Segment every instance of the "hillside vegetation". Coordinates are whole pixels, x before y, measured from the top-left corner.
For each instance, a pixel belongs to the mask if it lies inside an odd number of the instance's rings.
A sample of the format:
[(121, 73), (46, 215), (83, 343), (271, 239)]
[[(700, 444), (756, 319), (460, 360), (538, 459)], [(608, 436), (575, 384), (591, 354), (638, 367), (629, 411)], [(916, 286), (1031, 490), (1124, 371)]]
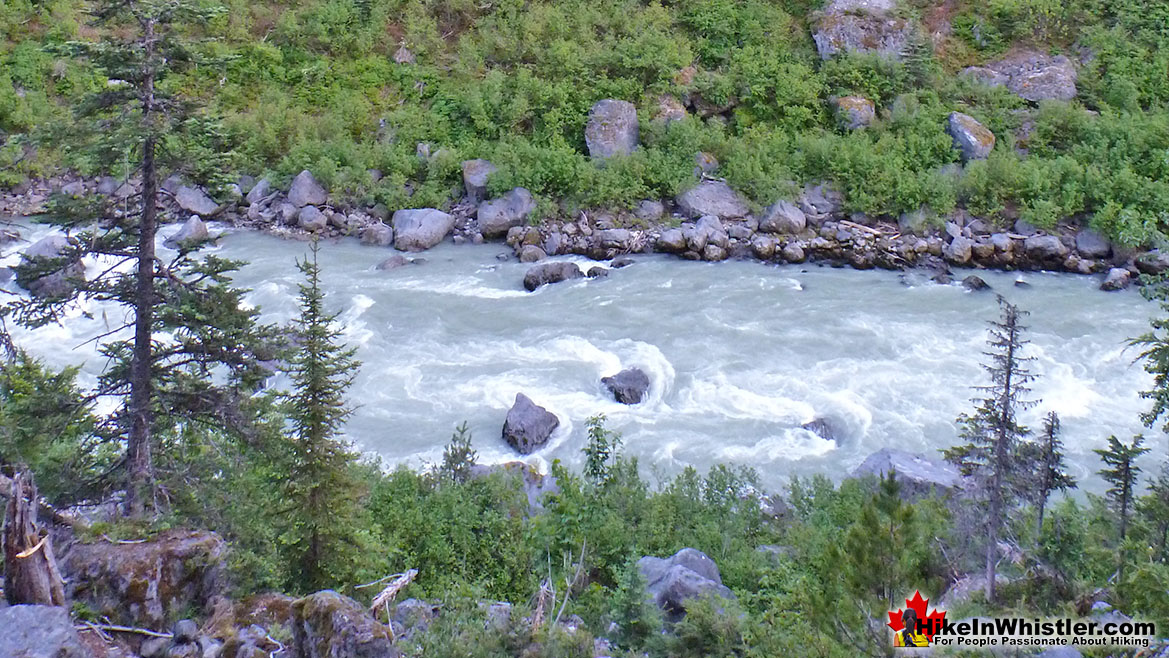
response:
[[(793, 184), (829, 179), (844, 193), (848, 210), (893, 217), (924, 207), (941, 217), (958, 207), (1000, 222), (1020, 218), (1042, 227), (1066, 220), (1084, 221), (1129, 244), (1155, 242), (1169, 221), (1169, 6), (1135, 0), (906, 1), (887, 11), (891, 20), (905, 22), (907, 39), (895, 53), (847, 53), (821, 60), (811, 34), (826, 18), (815, 0), (682, 0), (662, 3), (627, 0), (308, 0), (292, 3), (229, 1), (203, 34), (205, 62), (172, 83), (198, 98), (223, 125), (210, 148), (231, 149), (236, 172), (284, 177), (308, 168), (330, 186), (335, 197), (401, 207), (449, 206), (461, 196), (460, 162), (487, 157), (500, 169), (489, 182), (495, 193), (523, 185), (537, 195), (546, 217), (590, 208), (629, 209), (641, 199), (673, 197), (695, 178), (695, 153), (707, 152), (720, 163), (716, 173), (761, 206), (793, 193)], [(84, 173), (90, 165), (46, 139), (70, 118), (70, 102), (108, 83), (100, 74), (54, 47), (101, 36), (86, 23), (85, 3), (72, 0), (11, 0), (0, 7), (0, 133), (4, 135), (0, 181), (10, 185), (68, 167)], [(1034, 102), (957, 72), (1020, 52), (1067, 55), (1077, 71), (1075, 99)], [(641, 123), (641, 146), (632, 155), (598, 163), (588, 157), (583, 130), (592, 104), (607, 97), (635, 102)], [(960, 157), (945, 129), (951, 111), (969, 113), (999, 138), (991, 157), (956, 167)], [(878, 119), (866, 129), (848, 131), (832, 108), (831, 98), (856, 95), (874, 101)], [(688, 106), (684, 120), (658, 119), (663, 107)]]

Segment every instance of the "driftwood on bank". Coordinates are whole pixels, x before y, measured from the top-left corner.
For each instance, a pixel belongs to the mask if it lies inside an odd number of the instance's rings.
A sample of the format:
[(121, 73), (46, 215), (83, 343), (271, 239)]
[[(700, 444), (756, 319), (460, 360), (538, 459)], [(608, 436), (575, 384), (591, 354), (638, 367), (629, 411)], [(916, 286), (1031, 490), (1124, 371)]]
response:
[(11, 480), (4, 527), (2, 532), (4, 560), (5, 596), (11, 605), (25, 604), (59, 606), (66, 605), (63, 582), (53, 553), (52, 542), (47, 530), (42, 530), (37, 524), (37, 492), (30, 474), (18, 472)]

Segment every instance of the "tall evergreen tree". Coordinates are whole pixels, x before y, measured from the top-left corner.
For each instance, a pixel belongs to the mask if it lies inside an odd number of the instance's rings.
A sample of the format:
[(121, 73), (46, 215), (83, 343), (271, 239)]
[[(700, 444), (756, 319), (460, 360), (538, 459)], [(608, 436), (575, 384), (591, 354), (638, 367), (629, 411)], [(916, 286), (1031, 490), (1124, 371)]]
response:
[(337, 565), (354, 544), (353, 521), (359, 489), (354, 473), (356, 457), (338, 437), (352, 410), (346, 405), (345, 395), (361, 364), (353, 358), (356, 350), (343, 346), (335, 315), (326, 312), (317, 259), (319, 245), (313, 242), (310, 259), (299, 261), (298, 266), (307, 281), (299, 286), (301, 312), (293, 327), (298, 347), (288, 368), (294, 388), (286, 397), (290, 427), (288, 439), (291, 460), (284, 485), (290, 507), (287, 513), (289, 542), (298, 571), (297, 580), (303, 588), (316, 589), (331, 585), (330, 565)]
[(1110, 486), (1107, 492), (1108, 498), (1119, 518), (1119, 538), (1122, 545), (1126, 538), (1128, 525), (1134, 500), (1134, 491), (1141, 469), (1135, 462), (1138, 457), (1150, 451), (1143, 444), (1144, 436), (1135, 435), (1131, 444), (1126, 445), (1113, 436), (1108, 437), (1108, 448), (1093, 450), (1100, 456), (1106, 467), (1098, 472)]
[(1043, 523), (1047, 504), (1052, 493), (1056, 491), (1065, 491), (1076, 486), (1076, 480), (1066, 472), (1065, 458), (1063, 451), (1062, 442), (1059, 438), (1061, 427), (1058, 414), (1052, 410), (1045, 418), (1042, 433), (1036, 446), (1038, 470), (1038, 481), (1036, 494), (1037, 502), (1037, 515), (1038, 533), (1042, 533)]
[[(1130, 341), (1130, 345), (1143, 349), (1138, 359), (1144, 361), (1144, 370), (1154, 377), (1153, 388), (1141, 392), (1141, 397), (1152, 401), (1151, 409), (1141, 414), (1141, 419), (1145, 426), (1150, 428), (1163, 419), (1162, 431), (1169, 432), (1169, 419), (1164, 418), (1169, 409), (1169, 316), (1150, 319), (1150, 331)], [(1150, 301), (1157, 301), (1163, 311), (1169, 311), (1169, 284), (1166, 280), (1166, 275), (1149, 280), (1141, 289), (1141, 294)]]
[(1035, 472), (1034, 449), (1027, 443), (1031, 431), (1017, 422), (1017, 413), (1037, 403), (1026, 399), (1030, 390), (1026, 385), (1035, 379), (1025, 365), (1033, 359), (1022, 353), (1029, 341), (1023, 339), (1026, 328), (1021, 322), (1024, 312), (1000, 297), (1001, 319), (989, 323), (988, 350), (983, 354), (989, 359), (983, 366), (990, 376), (991, 385), (976, 387), (985, 397), (974, 401), (979, 404), (972, 415), (963, 414), (958, 419), (961, 429), (960, 437), (968, 443), (945, 450), (945, 458), (959, 467), (962, 473), (970, 477), (974, 485), (966, 491), (978, 508), (978, 522), (982, 527), (985, 555), (986, 599), (994, 602), (998, 544), (1011, 513), (1031, 492)]
[(1152, 538), (1155, 543), (1154, 559), (1161, 562), (1169, 562), (1169, 460), (1162, 465), (1160, 472), (1154, 481), (1149, 484), (1149, 493), (1138, 501), (1138, 509), (1154, 530)]
[[(96, 395), (116, 397), (121, 405), (102, 427), (104, 434), (126, 442), (125, 479), (127, 514), (141, 517), (153, 504), (153, 452), (157, 434), (178, 424), (206, 422), (243, 430), (247, 395), (265, 377), (255, 353), (266, 351), (264, 333), (255, 326), (256, 311), (242, 304), (242, 291), (231, 287), (230, 274), (239, 264), (214, 257), (192, 258), (193, 245), (183, 245), (176, 257), (166, 260), (155, 250), (163, 179), (176, 174), (199, 178), (223, 169), (226, 150), (214, 119), (203, 116), (176, 92), (173, 75), (199, 62), (193, 43), (183, 38), (187, 31), (223, 11), (189, 0), (99, 0), (92, 9), (93, 26), (104, 35), (101, 41), (66, 43), (62, 53), (88, 60), (111, 81), (107, 86), (78, 105), (73, 127), (59, 138), (62, 146), (93, 164), (96, 171), (125, 182), (113, 195), (92, 194), (79, 199), (56, 197), (49, 219), (64, 228), (70, 244), (55, 257), (35, 259), (18, 269), (18, 281), (55, 281), (39, 295), (10, 303), (4, 313), (34, 328), (58, 320), (65, 308), (80, 301), (121, 306), (125, 311), (110, 309), (106, 318), (130, 317), (125, 323), (114, 323), (102, 337), (110, 366), (100, 379)], [(99, 274), (88, 280), (75, 265), (92, 256), (101, 265)]]

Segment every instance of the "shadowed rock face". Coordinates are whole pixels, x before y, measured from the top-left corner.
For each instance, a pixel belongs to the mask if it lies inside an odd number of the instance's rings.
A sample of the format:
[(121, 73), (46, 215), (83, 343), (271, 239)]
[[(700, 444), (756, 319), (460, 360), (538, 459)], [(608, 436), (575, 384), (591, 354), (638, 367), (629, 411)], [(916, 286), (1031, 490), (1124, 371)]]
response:
[(600, 101), (591, 108), (585, 132), (586, 144), (591, 156), (595, 158), (607, 158), (619, 155), (628, 155), (637, 147), (639, 139), (639, 129), (636, 108), (631, 102), (609, 99)]
[(687, 603), (692, 600), (710, 596), (734, 600), (734, 594), (722, 584), (720, 572), (714, 561), (702, 552), (692, 548), (684, 548), (674, 555), (664, 559), (650, 556), (642, 557), (638, 562), (638, 567), (647, 584), (646, 589), (647, 596), (666, 613), (668, 620), (676, 622), (685, 616)]
[(506, 418), (502, 434), (505, 441), (522, 454), (530, 454), (544, 445), (559, 425), (559, 419), (546, 409), (537, 405), (523, 393), (517, 393), (514, 403)]
[(113, 544), (106, 542), (73, 545), (68, 550), (61, 564), (69, 599), (84, 603), (100, 615), (106, 616), (116, 623), (160, 629), (195, 610), (205, 610), (213, 597), (223, 593), (225, 587), (223, 571), (225, 543), (217, 534), (209, 532), (170, 531), (142, 544)]
[(974, 118), (962, 113), (955, 112), (950, 114), (947, 124), (947, 130), (953, 139), (954, 145), (962, 154), (964, 160), (986, 159), (994, 147), (996, 140), (994, 134)]
[(401, 655), (393, 645), (393, 636), (387, 627), (371, 617), (359, 603), (334, 591), (326, 590), (305, 597), (292, 604), (293, 613), (294, 655), (298, 658), (396, 658)]

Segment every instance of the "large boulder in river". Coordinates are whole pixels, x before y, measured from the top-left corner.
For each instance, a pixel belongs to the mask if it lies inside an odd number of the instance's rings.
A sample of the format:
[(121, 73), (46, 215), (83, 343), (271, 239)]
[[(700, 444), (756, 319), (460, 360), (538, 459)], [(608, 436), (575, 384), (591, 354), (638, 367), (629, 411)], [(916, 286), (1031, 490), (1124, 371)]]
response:
[(682, 213), (692, 218), (696, 218), (708, 215), (712, 215), (722, 219), (734, 219), (746, 216), (750, 212), (746, 201), (726, 183), (721, 181), (706, 180), (679, 195), (676, 200), (678, 206)]
[(210, 239), (209, 232), (206, 225), (198, 215), (192, 215), (183, 225), (178, 232), (164, 242), (165, 245), (171, 248), (192, 248)]
[(467, 199), (473, 203), (477, 203), (486, 198), (488, 177), (498, 170), (491, 162), (483, 159), (475, 159), (462, 162), (462, 172)]
[(958, 112), (954, 112), (949, 115), (947, 122), (947, 130), (953, 141), (954, 147), (960, 151), (964, 160), (973, 160), (986, 159), (992, 151), (996, 140), (994, 134), (974, 118), (966, 114)]
[(1126, 289), (1131, 283), (1132, 279), (1132, 275), (1130, 271), (1124, 268), (1111, 268), (1107, 273), (1103, 282), (1101, 283), (1100, 290), (1105, 291), (1116, 291)]
[(34, 297), (47, 298), (59, 298), (70, 294), (85, 277), (85, 265), (78, 259), (73, 259), (65, 253), (71, 248), (70, 240), (62, 235), (50, 235), (34, 243), (23, 252), (21, 267), (17, 268), (16, 282), (30, 292)]
[(891, 12), (895, 4), (894, 0), (833, 0), (822, 11), (815, 14), (812, 23), (813, 37), (818, 53), (822, 59), (827, 60), (840, 53), (876, 54), (885, 57), (896, 59), (905, 51), (914, 29), (912, 24)]
[(601, 382), (611, 391), (618, 402), (630, 405), (640, 403), (649, 390), (650, 380), (647, 374), (639, 368), (630, 368), (621, 371), (615, 375), (602, 378)]
[(204, 216), (209, 216), (215, 214), (220, 206), (202, 190), (198, 188), (187, 186), (180, 186), (173, 197), (177, 205), (186, 212)]
[(502, 432), (502, 438), (521, 454), (529, 454), (541, 448), (559, 425), (559, 419), (545, 408), (537, 405), (523, 393), (517, 393), (513, 406), (507, 414)]
[(292, 658), (396, 658), (401, 655), (392, 643), (394, 639), (391, 630), (368, 614), (364, 607), (356, 601), (331, 590), (324, 590), (298, 600), (291, 605), (294, 617)]
[(713, 560), (702, 552), (692, 548), (683, 548), (674, 555), (665, 559), (649, 556), (643, 557), (636, 563), (646, 583), (646, 595), (665, 612), (668, 620), (676, 622), (685, 616), (687, 604), (694, 600), (709, 597), (735, 599), (734, 594), (722, 584), (720, 572)]
[(619, 155), (628, 155), (637, 147), (639, 139), (639, 125), (635, 106), (627, 101), (608, 99), (597, 102), (591, 109), (585, 131), (586, 145), (592, 158), (607, 158)]
[(514, 227), (521, 226), (536, 209), (536, 204), (530, 192), (526, 188), (516, 187), (499, 199), (482, 202), (478, 207), (477, 214), (479, 229), (485, 238), (492, 239), (506, 236), (509, 230)]
[(83, 604), (96, 615), (107, 617), (115, 623), (152, 628), (161, 628), (196, 611), (207, 610), (212, 599), (225, 592), (224, 564), (226, 544), (216, 533), (204, 531), (168, 531), (145, 542), (134, 544), (118, 544), (101, 541), (90, 544), (73, 544), (65, 553), (61, 565), (69, 599)]
[(451, 215), (436, 209), (403, 209), (395, 212), (392, 219), (392, 226), (394, 233), (394, 247), (402, 251), (419, 251), (428, 249), (440, 243), (454, 228), (455, 218)]
[(936, 494), (949, 494), (961, 486), (963, 478), (955, 466), (949, 463), (906, 451), (888, 448), (884, 448), (871, 455), (851, 473), (852, 477), (876, 476), (881, 478), (891, 471), (896, 472), (896, 478), (901, 486), (901, 495), (908, 499), (916, 499)]
[(91, 654), (84, 646), (74, 626), (67, 609), (62, 607), (35, 605), (18, 605), (0, 608), (0, 656), (7, 658), (89, 658)]
[(531, 292), (543, 285), (572, 279), (583, 278), (585, 274), (575, 262), (553, 262), (540, 264), (530, 268), (525, 275), (523, 283), (526, 290)]
[(287, 197), (288, 201), (299, 208), (309, 205), (324, 205), (327, 200), (327, 193), (323, 187), (308, 170), (303, 170), (292, 180)]

